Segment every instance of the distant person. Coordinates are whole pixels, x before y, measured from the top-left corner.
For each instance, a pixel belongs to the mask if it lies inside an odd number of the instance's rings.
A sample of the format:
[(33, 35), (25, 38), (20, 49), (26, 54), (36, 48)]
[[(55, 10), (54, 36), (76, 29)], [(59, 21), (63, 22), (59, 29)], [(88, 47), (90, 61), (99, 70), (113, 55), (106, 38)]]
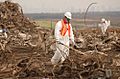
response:
[(104, 17), (103, 19), (102, 17), (101, 22), (99, 25), (101, 29), (103, 36), (105, 34), (108, 27), (109, 25), (110, 27), (110, 20), (107, 21)]
[(57, 42), (56, 43), (56, 50), (54, 55), (51, 60), (52, 64), (54, 64), (54, 65), (59, 63), (63, 63), (65, 59), (69, 56), (69, 45), (71, 41), (71, 44), (75, 45), (76, 46), (77, 46), (74, 41), (74, 36), (72, 28), (70, 21), (72, 18), (72, 14), (70, 12), (66, 12), (64, 15), (64, 18), (57, 22), (56, 26), (55, 27), (55, 32), (54, 32), (55, 34), (55, 38)]

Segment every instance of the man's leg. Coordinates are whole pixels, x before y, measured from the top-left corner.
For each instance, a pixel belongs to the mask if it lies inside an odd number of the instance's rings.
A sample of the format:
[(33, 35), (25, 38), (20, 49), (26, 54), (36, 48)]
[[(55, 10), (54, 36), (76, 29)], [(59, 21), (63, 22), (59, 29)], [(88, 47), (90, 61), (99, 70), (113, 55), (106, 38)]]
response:
[(61, 56), (59, 52), (59, 50), (55, 51), (55, 53), (51, 60), (52, 64), (58, 64), (61, 58)]
[(65, 60), (69, 55), (69, 48), (65, 46), (62, 47), (64, 47), (62, 51), (64, 51), (62, 53), (61, 62), (62, 64)]
[[(61, 60), (61, 51), (63, 47), (59, 44), (56, 44), (56, 48), (57, 47), (54, 55), (51, 60), (52, 64), (58, 64)], [(61, 50), (60, 51), (60, 49), (61, 49)]]

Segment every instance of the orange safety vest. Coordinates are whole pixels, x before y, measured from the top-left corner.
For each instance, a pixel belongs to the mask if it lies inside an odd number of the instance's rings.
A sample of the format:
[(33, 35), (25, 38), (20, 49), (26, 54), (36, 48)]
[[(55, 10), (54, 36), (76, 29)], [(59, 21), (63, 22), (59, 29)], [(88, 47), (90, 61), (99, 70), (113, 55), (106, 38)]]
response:
[(70, 24), (68, 24), (68, 28), (67, 27), (63, 20), (61, 20), (62, 24), (62, 27), (60, 31), (62, 36), (64, 36), (66, 33), (68, 29), (68, 35), (70, 36)]

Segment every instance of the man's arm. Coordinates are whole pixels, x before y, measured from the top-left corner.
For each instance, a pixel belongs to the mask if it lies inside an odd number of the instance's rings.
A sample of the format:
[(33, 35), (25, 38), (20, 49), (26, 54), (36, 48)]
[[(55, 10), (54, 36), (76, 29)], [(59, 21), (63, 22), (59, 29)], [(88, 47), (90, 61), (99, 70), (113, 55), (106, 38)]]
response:
[(62, 26), (61, 25), (61, 21), (60, 21), (56, 24), (55, 29), (55, 37), (56, 41), (60, 41), (59, 40), (61, 36), (60, 31)]
[(74, 38), (73, 30), (71, 25), (70, 24), (71, 29), (70, 30), (70, 40), (73, 44), (74, 45), (75, 45)]
[(70, 25), (71, 28), (70, 33), (70, 39), (74, 47), (74, 48), (79, 49), (80, 47), (75, 43), (74, 38), (74, 32), (73, 34), (72, 26)]

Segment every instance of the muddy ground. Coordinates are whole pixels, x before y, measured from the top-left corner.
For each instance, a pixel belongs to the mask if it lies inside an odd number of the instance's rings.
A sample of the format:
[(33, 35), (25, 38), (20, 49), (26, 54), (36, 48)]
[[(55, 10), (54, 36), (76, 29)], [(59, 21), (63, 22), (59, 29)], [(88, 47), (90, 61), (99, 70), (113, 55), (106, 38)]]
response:
[[(3, 78), (17, 78), (21, 79), (25, 78), (32, 79), (40, 79), (44, 78), (49, 79), (119, 79), (120, 77), (120, 51), (119, 38), (120, 30), (119, 28), (113, 29), (114, 28), (109, 28), (106, 35), (101, 35), (100, 30), (95, 28), (91, 28), (87, 29), (87, 28), (83, 30), (79, 30), (79, 32), (77, 32), (76, 41), (80, 48), (75, 50), (70, 49), (70, 55), (66, 60), (64, 63), (54, 67), (50, 64), (50, 60), (54, 53), (55, 49), (54, 42), (54, 38), (52, 38), (53, 35), (50, 36), (51, 30), (49, 30), (47, 29), (42, 32), (46, 33), (48, 32), (44, 38), (44, 41), (41, 42), (41, 41), (37, 36), (29, 42), (22, 39), (23, 40), (14, 37), (6, 44), (5, 49), (6, 50), (1, 50), (1, 54), (0, 59), (1, 64), (0, 69), (1, 69), (0, 73), (0, 77)], [(85, 54), (81, 54), (81, 52), (83, 53)], [(49, 37), (49, 41), (48, 39)]]

